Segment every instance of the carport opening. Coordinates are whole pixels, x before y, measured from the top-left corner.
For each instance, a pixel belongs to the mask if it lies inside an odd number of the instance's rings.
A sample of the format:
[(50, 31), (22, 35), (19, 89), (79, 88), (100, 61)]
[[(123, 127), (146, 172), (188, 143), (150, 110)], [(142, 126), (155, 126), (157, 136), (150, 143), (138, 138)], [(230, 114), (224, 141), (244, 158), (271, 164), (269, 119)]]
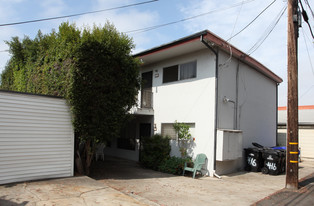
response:
[(91, 172), (90, 177), (96, 180), (109, 179), (120, 179), (118, 180), (125, 179), (125, 180), (132, 179), (138, 179), (161, 178), (165, 178), (176, 177), (173, 175), (164, 173), (148, 169), (142, 166), (140, 162), (124, 159), (105, 155), (104, 161), (100, 160), (93, 162), (91, 166)]

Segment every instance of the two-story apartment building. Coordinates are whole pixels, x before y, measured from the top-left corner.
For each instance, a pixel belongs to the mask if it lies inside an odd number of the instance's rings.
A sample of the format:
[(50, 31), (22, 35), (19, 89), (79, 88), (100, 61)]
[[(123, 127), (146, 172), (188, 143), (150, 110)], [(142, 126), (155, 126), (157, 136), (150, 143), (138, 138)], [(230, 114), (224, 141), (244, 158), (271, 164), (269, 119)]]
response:
[(277, 86), (283, 80), (257, 61), (209, 31), (206, 30), (186, 37), (139, 53), (133, 56), (143, 61), (141, 73), (144, 84), (138, 96), (139, 100), (138, 108), (132, 110), (136, 117), (131, 121), (122, 138), (112, 142), (112, 146), (106, 149), (105, 153), (134, 160), (139, 160), (138, 144), (142, 136), (149, 136), (155, 133), (172, 136), (172, 155), (179, 155), (176, 138), (172, 124), (176, 121), (190, 124), (190, 132), (195, 139), (188, 151), (190, 155), (194, 157), (199, 153), (204, 153), (208, 158), (207, 170), (209, 175), (229, 173), (241, 169), (244, 162), (243, 153), (243, 148), (251, 147), (251, 142), (257, 142), (266, 146), (274, 146), (276, 142), (277, 108)]

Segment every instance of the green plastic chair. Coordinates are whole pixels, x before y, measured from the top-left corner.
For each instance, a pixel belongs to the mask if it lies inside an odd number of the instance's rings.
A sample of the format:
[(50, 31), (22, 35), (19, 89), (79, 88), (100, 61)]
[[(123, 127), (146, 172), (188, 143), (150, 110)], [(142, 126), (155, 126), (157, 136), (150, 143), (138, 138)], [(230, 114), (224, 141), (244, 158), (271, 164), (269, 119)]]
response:
[(184, 166), (183, 173), (183, 177), (185, 173), (185, 171), (193, 172), (193, 180), (195, 177), (195, 175), (197, 172), (198, 171), (202, 173), (201, 170), (203, 166), (204, 164), (205, 166), (206, 160), (207, 158), (205, 154), (198, 154), (196, 157), (196, 158), (193, 163), (193, 168), (189, 167), (187, 167), (187, 165), (186, 161)]

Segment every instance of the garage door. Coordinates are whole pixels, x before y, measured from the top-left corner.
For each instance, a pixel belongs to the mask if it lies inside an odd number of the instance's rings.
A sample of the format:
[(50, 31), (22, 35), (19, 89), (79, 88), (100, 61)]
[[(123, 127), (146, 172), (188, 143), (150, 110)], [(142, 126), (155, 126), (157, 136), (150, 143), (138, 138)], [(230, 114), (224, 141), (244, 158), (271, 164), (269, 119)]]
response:
[[(299, 131), (299, 145), (301, 149), (301, 157), (304, 158), (313, 158), (314, 160), (314, 129), (306, 128), (300, 128)], [(286, 146), (286, 129), (278, 129), (278, 142), (277, 140), (278, 145), (282, 146)]]
[(64, 99), (44, 96), (8, 92), (0, 91), (0, 184), (30, 180), (34, 180), (50, 178), (73, 176), (73, 161), (74, 137), (69, 110)]
[(304, 157), (310, 158), (314, 158), (314, 129), (300, 129), (299, 132), (299, 141), (301, 149), (301, 156)]

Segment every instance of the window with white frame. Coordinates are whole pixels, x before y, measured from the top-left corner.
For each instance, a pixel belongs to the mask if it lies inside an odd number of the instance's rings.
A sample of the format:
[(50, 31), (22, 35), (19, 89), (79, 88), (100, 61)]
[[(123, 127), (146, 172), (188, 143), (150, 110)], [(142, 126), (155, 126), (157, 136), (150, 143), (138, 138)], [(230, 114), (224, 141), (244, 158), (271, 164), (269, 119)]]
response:
[(173, 82), (175, 81), (187, 79), (196, 78), (197, 72), (197, 66), (196, 61), (192, 61), (192, 62), (185, 63), (183, 64), (175, 65), (168, 67), (163, 68), (163, 83)]
[[(169, 139), (176, 140), (177, 140), (177, 135), (175, 130), (173, 126), (173, 123), (162, 123), (161, 126), (161, 135), (163, 136), (167, 136), (171, 138)], [(195, 133), (195, 123), (184, 123), (190, 126), (189, 131), (193, 139), (195, 136), (194, 137)]]

